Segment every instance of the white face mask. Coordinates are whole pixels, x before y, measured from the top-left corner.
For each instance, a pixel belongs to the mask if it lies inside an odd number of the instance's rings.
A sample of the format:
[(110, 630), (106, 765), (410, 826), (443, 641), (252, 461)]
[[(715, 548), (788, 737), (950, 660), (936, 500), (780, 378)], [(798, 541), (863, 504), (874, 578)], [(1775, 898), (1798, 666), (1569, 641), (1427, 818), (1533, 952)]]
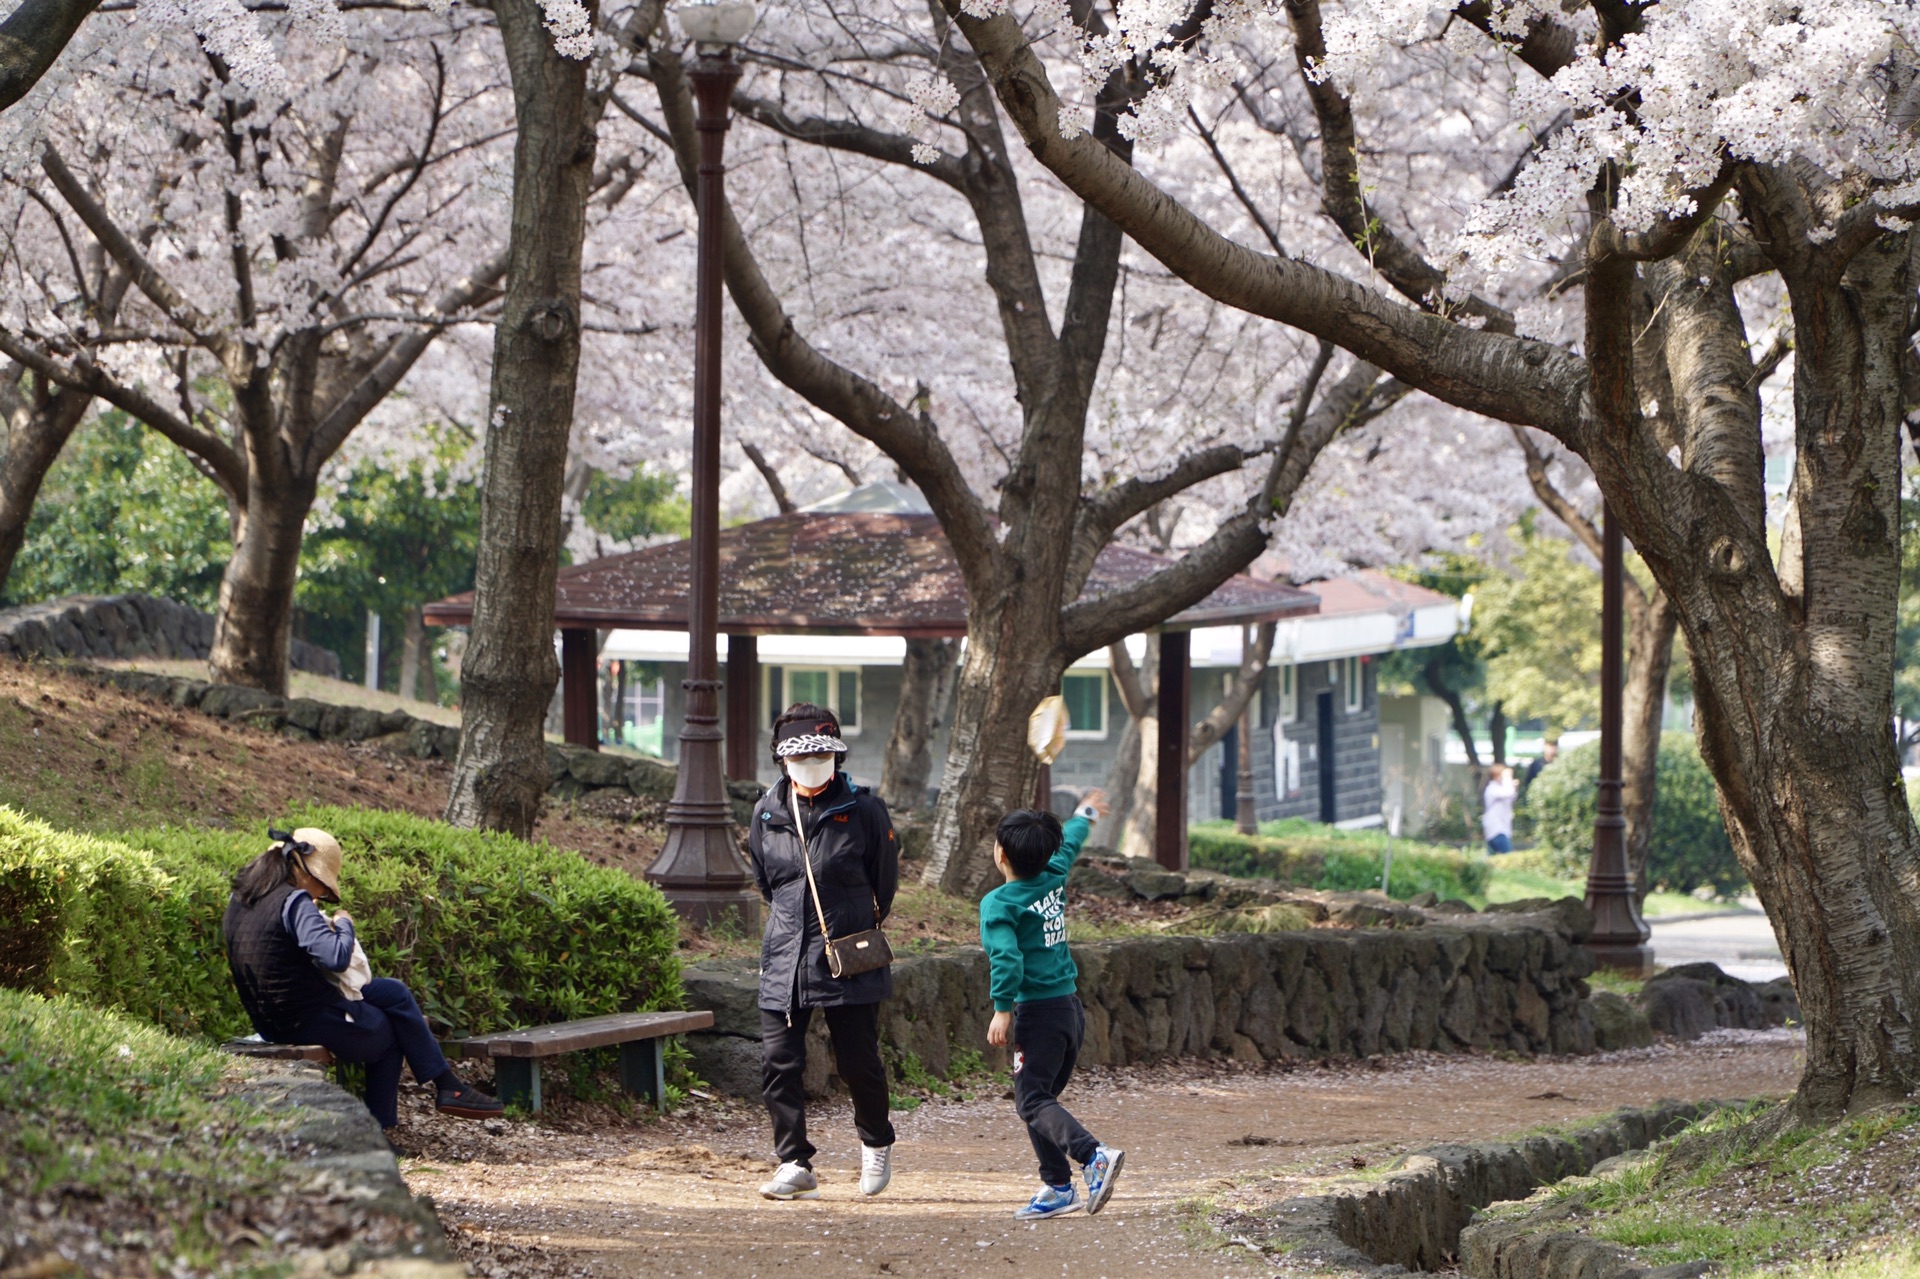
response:
[(820, 758), (799, 758), (787, 760), (785, 764), (787, 772), (797, 786), (808, 791), (818, 790), (830, 782), (836, 770), (835, 760), (831, 755)]

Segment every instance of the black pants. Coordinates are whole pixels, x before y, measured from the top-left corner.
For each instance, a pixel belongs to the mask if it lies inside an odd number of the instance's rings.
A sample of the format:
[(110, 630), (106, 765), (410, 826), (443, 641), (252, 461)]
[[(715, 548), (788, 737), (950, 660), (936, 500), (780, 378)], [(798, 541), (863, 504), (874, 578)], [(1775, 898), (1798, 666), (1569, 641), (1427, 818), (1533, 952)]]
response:
[(323, 1008), (307, 1016), (293, 1042), (312, 1043), (326, 1047), (338, 1060), (367, 1064), (366, 1105), (383, 1129), (396, 1125), (398, 1087), (402, 1063), (410, 1064), (417, 1081), (431, 1083), (450, 1068), (409, 989), (399, 980), (378, 977), (362, 989), (363, 1000)]
[(1083, 1165), (1093, 1158), (1099, 1143), (1057, 1099), (1072, 1077), (1085, 1031), (1085, 1013), (1080, 998), (1072, 995), (1014, 1005), (1013, 1040), (1015, 1051), (1014, 1087), (1017, 1112), (1027, 1126), (1030, 1140), (1038, 1157), (1041, 1179), (1049, 1186), (1066, 1186), (1072, 1181), (1068, 1157)]
[[(816, 1149), (807, 1139), (803, 1077), (806, 1064), (806, 1036), (814, 1008), (797, 1006), (790, 1014), (762, 1008), (763, 1094), (773, 1125), (776, 1156), (783, 1162), (797, 1162), (808, 1167)], [(865, 1147), (885, 1147), (893, 1144), (896, 1136), (888, 1116), (888, 1082), (878, 1043), (878, 1004), (823, 1007), (839, 1076), (851, 1093), (857, 1134)]]

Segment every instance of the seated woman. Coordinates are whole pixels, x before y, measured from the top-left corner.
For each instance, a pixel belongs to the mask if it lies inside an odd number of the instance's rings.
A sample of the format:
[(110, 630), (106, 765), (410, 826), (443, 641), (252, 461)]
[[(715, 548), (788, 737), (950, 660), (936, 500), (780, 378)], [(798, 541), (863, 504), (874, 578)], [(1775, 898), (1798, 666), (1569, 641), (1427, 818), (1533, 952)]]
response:
[(384, 1130), (396, 1126), (399, 1078), (403, 1061), (411, 1066), (416, 1080), (436, 1086), (439, 1111), (468, 1118), (499, 1116), (501, 1103), (461, 1080), (448, 1065), (412, 994), (402, 982), (385, 978), (367, 981), (355, 997), (329, 976), (347, 971), (357, 944), (351, 918), (344, 910), (327, 919), (316, 902), (337, 903), (342, 848), (327, 831), (303, 827), (289, 836), (274, 831), (275, 845), (236, 874), (223, 928), (230, 966), (242, 1003), (259, 1035), (270, 1042), (322, 1045), (338, 1060), (367, 1064), (366, 1105)]

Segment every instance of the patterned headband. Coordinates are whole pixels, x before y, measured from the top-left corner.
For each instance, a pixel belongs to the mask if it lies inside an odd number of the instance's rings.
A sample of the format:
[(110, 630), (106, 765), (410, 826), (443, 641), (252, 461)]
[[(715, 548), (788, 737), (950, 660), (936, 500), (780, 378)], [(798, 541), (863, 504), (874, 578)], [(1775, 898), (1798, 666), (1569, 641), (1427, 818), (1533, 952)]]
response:
[(844, 753), (848, 750), (846, 743), (837, 736), (819, 733), (806, 733), (777, 742), (774, 747), (774, 755), (782, 758), (815, 754)]

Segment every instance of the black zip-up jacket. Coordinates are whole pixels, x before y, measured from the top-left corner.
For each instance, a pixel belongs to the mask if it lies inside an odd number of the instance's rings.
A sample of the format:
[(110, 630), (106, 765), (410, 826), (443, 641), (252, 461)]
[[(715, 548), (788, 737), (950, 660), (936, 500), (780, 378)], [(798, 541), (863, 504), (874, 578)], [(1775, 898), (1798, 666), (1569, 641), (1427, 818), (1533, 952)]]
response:
[[(748, 843), (757, 885), (768, 906), (760, 975), (759, 1006), (784, 1013), (798, 1006), (820, 1007), (877, 1003), (893, 993), (889, 967), (838, 980), (829, 971), (789, 799), (790, 779), (783, 778), (758, 801)], [(841, 772), (817, 798), (800, 797), (814, 875), (831, 935), (837, 938), (874, 928), (889, 915), (898, 884), (898, 846), (885, 803)]]

